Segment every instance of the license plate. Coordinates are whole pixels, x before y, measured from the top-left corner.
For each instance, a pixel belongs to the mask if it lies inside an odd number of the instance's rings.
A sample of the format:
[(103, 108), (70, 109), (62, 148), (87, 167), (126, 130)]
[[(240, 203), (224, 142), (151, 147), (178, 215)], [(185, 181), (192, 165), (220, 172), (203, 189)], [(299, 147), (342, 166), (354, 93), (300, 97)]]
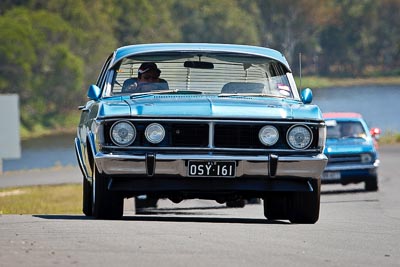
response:
[(341, 176), (340, 172), (323, 172), (321, 179), (324, 180), (337, 180), (341, 178)]
[(194, 177), (236, 177), (236, 165), (235, 161), (188, 161), (188, 176)]

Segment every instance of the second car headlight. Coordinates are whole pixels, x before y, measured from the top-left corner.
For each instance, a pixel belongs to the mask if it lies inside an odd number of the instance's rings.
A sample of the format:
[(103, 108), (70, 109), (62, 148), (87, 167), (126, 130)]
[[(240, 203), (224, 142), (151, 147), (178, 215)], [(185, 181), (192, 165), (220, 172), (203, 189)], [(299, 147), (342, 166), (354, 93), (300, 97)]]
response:
[(312, 141), (312, 135), (311, 131), (308, 127), (301, 125), (293, 125), (289, 130), (287, 134), (287, 141), (290, 147), (294, 149), (305, 149), (309, 147)]
[(261, 128), (261, 129), (259, 132), (259, 138), (262, 144), (266, 145), (267, 146), (271, 146), (275, 144), (278, 141), (279, 137), (279, 133), (277, 129), (273, 126), (269, 126), (269, 125)]
[(165, 136), (165, 130), (163, 126), (157, 123), (152, 123), (146, 127), (145, 134), (146, 139), (151, 143), (156, 144), (160, 143), (164, 138)]
[(112, 127), (111, 128), (110, 133), (112, 141), (117, 145), (122, 146), (127, 146), (131, 144), (132, 144), (136, 137), (136, 130), (134, 126), (130, 122), (126, 121), (119, 121), (115, 123), (114, 123)]
[(369, 154), (363, 154), (359, 155), (361, 156), (361, 162), (363, 163), (367, 163), (372, 162), (372, 156)]

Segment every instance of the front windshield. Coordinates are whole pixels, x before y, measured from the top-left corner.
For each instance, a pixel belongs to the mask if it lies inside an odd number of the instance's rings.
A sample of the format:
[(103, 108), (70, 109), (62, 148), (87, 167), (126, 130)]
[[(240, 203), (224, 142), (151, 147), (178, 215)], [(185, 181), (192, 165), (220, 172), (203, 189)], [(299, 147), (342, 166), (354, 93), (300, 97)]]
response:
[(367, 136), (363, 126), (359, 121), (344, 121), (328, 120), (327, 122), (326, 120), (327, 130), (327, 138), (366, 138)]
[[(176, 92), (211, 94), (223, 96), (238, 95), (264, 95), (298, 99), (297, 89), (292, 75), (281, 62), (267, 58), (237, 54), (217, 54), (207, 53), (193, 55), (183, 53), (172, 55), (165, 55), (139, 56), (126, 58), (115, 68), (110, 90), (106, 91), (106, 96), (125, 94), (132, 94), (148, 92), (169, 90)], [(151, 71), (158, 68), (159, 72)]]

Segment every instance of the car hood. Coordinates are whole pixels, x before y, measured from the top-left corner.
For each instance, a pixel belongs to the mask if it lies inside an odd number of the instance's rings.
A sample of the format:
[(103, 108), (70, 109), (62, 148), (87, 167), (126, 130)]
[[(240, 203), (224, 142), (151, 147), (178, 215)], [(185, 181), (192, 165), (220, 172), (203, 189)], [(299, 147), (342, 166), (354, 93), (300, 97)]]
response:
[(350, 153), (360, 153), (371, 152), (375, 151), (373, 143), (371, 139), (357, 138), (351, 138), (339, 139), (331, 138), (333, 139), (328, 138), (326, 141), (326, 144), (324, 153), (327, 154)]
[[(232, 118), (277, 119), (288, 118), (322, 120), (322, 115), (320, 109), (315, 105), (305, 105), (299, 101), (277, 98), (255, 97), (238, 96), (232, 97), (205, 96), (167, 95), (147, 95), (124, 100), (126, 104), (125, 108), (130, 108), (129, 112), (132, 117), (177, 117), (200, 118)], [(110, 101), (105, 103), (102, 109), (103, 114), (98, 114), (105, 116), (117, 116), (118, 114), (127, 113), (128, 110), (121, 110), (121, 103)]]

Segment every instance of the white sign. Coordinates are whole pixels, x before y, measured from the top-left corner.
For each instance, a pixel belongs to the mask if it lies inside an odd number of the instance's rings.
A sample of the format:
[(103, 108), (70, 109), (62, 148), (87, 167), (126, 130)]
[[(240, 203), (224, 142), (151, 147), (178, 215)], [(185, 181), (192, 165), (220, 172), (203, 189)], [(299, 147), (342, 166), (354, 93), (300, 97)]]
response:
[[(0, 163), (2, 159), (13, 159), (20, 158), (21, 154), (20, 139), (20, 133), (19, 129), (20, 125), (19, 108), (19, 100), (18, 95), (14, 94), (10, 94), (8, 95), (0, 95)], [(0, 168), (0, 172), (2, 171)]]

